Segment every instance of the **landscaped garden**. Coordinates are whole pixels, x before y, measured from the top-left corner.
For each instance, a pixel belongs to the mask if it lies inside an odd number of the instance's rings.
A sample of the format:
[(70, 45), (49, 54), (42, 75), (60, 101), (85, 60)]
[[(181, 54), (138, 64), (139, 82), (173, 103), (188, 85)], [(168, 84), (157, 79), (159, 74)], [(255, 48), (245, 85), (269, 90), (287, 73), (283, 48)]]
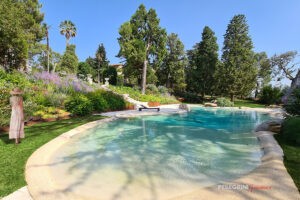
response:
[[(166, 19), (161, 23), (157, 11), (142, 4), (137, 7), (135, 13), (127, 13), (118, 26), (118, 36), (100, 44), (94, 41), (82, 41), (93, 37), (91, 31), (86, 36), (86, 30), (80, 21), (66, 20), (57, 13), (59, 17), (49, 22), (38, 0), (19, 1), (9, 0), (0, 0), (0, 194), (0, 198), (5, 196), (26, 185), (24, 174), (25, 166), (28, 159), (38, 148), (65, 132), (92, 121), (103, 119), (106, 112), (132, 110), (118, 116), (128, 117), (126, 113), (135, 116), (151, 114), (134, 110), (144, 102), (162, 106), (159, 114), (180, 113), (178, 104), (197, 104), (188, 114), (170, 116), (140, 117), (129, 119), (120, 119), (101, 128), (97, 127), (83, 138), (72, 140), (66, 145), (61, 158), (57, 155), (56, 159), (75, 159), (74, 165), (88, 167), (86, 171), (97, 169), (108, 170), (111, 176), (99, 177), (106, 181), (127, 180), (119, 187), (125, 190), (132, 183), (139, 188), (141, 183), (135, 184), (136, 171), (143, 175), (136, 179), (149, 185), (151, 198), (156, 199), (155, 189), (163, 193), (165, 188), (156, 188), (154, 181), (167, 185), (168, 178), (177, 180), (169, 183), (188, 191), (195, 186), (206, 186), (248, 173), (260, 165), (261, 153), (255, 136), (251, 133), (255, 125), (272, 118), (264, 114), (243, 112), (238, 109), (221, 109), (197, 108), (197, 105), (216, 107), (276, 108), (285, 113), (281, 131), (275, 137), (284, 152), (284, 164), (300, 192), (300, 70), (296, 50), (277, 54), (256, 51), (247, 20), (246, 15), (233, 13), (226, 30), (201, 25), (202, 33), (196, 41), (189, 41), (189, 50), (184, 46), (187, 36), (182, 41), (177, 33), (169, 32), (162, 24), (168, 24)], [(17, 126), (25, 124), (25, 136), (19, 144), (12, 132), (21, 135), (22, 128), (12, 131), (11, 124), (18, 121)], [(58, 52), (57, 43), (59, 34), (64, 39), (63, 52)], [(123, 195), (122, 190), (113, 195), (114, 200)], [(80, 147), (77, 153), (71, 155), (73, 146)], [(86, 42), (92, 44), (95, 51), (89, 52), (91, 46), (85, 47)], [(241, 175), (233, 171), (236, 166), (240, 166)], [(103, 17), (99, 17), (94, 25), (95, 30)], [(223, 44), (219, 43), (218, 35), (224, 35)], [(72, 16), (75, 20), (79, 12), (72, 12)], [(222, 178), (217, 180), (209, 180), (209, 176)], [(14, 103), (13, 96), (18, 96), (18, 104)], [(99, 37), (109, 31), (103, 28)], [(87, 179), (91, 173), (87, 173), (80, 179)], [(112, 41), (117, 42), (112, 46), (107, 44)], [(186, 179), (194, 183), (186, 185)], [(21, 110), (15, 111), (16, 104)], [(250, 15), (251, 21), (257, 21)], [(117, 46), (117, 52), (111, 52)], [(116, 33), (115, 21), (113, 29)], [(67, 165), (60, 169), (68, 169)], [(16, 140), (15, 144), (9, 137)], [(194, 31), (189, 30), (188, 35)], [(229, 173), (222, 172), (226, 169)], [(199, 151), (202, 157), (198, 157)]]

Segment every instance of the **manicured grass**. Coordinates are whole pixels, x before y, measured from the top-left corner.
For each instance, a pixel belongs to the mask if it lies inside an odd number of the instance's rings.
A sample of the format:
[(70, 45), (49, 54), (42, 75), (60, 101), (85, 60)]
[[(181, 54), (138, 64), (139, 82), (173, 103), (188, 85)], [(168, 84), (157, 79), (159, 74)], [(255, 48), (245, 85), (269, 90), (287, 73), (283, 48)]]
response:
[(264, 108), (267, 107), (263, 104), (261, 104), (255, 101), (251, 100), (244, 100), (238, 99), (234, 101), (234, 107), (243, 107), (258, 108)]
[(129, 94), (130, 97), (136, 100), (144, 102), (150, 102), (150, 101), (154, 102), (158, 102), (162, 104), (178, 103), (178, 102), (175, 97), (171, 96), (167, 96), (159, 94), (148, 94), (142, 95), (140, 91), (133, 88), (122, 86), (114, 86), (110, 85), (110, 89), (119, 94)]
[(293, 179), (299, 191), (300, 191), (300, 117), (295, 117), (291, 118), (287, 118), (283, 124), (282, 131), (280, 134), (275, 135), (275, 137), (278, 142), (282, 148), (284, 152), (284, 164), (287, 169), (287, 170)]
[(31, 126), (25, 128), (25, 134), (26, 138), (22, 140), (22, 141), (19, 145), (15, 145), (13, 140), (9, 140), (7, 134), (0, 134), (0, 171), (1, 169), (0, 178), (0, 198), (5, 196), (26, 185), (24, 171), (25, 165), (27, 160), (34, 151), (44, 144), (63, 133), (68, 131), (76, 127), (92, 121), (98, 120), (104, 118), (103, 116), (88, 116), (90, 117), (75, 118), (53, 122), (42, 123)]

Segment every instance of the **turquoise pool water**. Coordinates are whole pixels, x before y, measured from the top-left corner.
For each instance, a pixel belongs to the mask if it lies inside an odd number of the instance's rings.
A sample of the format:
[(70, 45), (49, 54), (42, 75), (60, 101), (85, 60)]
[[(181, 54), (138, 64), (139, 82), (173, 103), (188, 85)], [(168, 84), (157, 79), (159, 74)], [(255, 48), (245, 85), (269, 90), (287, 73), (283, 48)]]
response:
[(66, 145), (60, 148), (53, 157), (53, 165), (55, 169), (53, 175), (58, 184), (71, 185), (80, 181), (76, 186), (82, 191), (100, 188), (111, 193), (111, 197), (122, 195), (128, 196), (130, 192), (145, 190), (152, 197), (168, 191), (174, 195), (177, 191), (186, 192), (201, 187), (210, 186), (221, 182), (235, 179), (250, 172), (260, 164), (261, 151), (256, 138), (253, 133), (255, 126), (269, 119), (269, 115), (251, 111), (232, 111), (224, 109), (194, 108), (187, 114), (139, 117), (130, 119), (122, 119), (98, 126), (73, 139)]

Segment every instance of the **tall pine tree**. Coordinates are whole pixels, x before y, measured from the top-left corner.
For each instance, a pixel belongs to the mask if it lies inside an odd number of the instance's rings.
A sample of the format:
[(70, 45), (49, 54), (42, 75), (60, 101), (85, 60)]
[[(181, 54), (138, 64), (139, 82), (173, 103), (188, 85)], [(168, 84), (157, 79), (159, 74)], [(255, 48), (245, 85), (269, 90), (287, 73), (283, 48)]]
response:
[(68, 73), (76, 74), (77, 73), (78, 65), (78, 58), (75, 52), (76, 45), (68, 45), (66, 48), (66, 50), (62, 57), (60, 65), (58, 70), (61, 71)]
[(118, 40), (120, 46), (120, 50), (118, 56), (126, 59), (126, 67), (132, 68), (126, 72), (134, 73), (141, 77), (142, 94), (144, 94), (146, 86), (147, 73), (152, 72), (148, 69), (148, 64), (153, 67), (155, 66), (159, 66), (163, 59), (166, 53), (165, 48), (167, 35), (165, 29), (161, 28), (159, 24), (160, 21), (154, 9), (149, 9), (148, 12), (143, 4), (142, 4), (131, 18), (129, 22), (125, 22), (119, 29), (120, 38)]
[(205, 26), (202, 33), (202, 41), (194, 46), (194, 48), (189, 54), (190, 63), (191, 67), (189, 71), (189, 77), (190, 79), (189, 84), (193, 91), (201, 94), (202, 98), (207, 94), (211, 95), (213, 92), (216, 83), (215, 78), (215, 74), (217, 69), (218, 63), (218, 50), (219, 48), (217, 43), (217, 39), (214, 32), (207, 26)]
[(157, 75), (159, 79), (160, 84), (164, 85), (169, 88), (171, 88), (175, 91), (179, 90), (180, 91), (184, 90), (185, 86), (186, 86), (185, 81), (185, 68), (187, 65), (187, 60), (184, 49), (184, 45), (183, 44), (178, 37), (178, 35), (174, 33), (170, 33), (172, 34), (168, 35), (167, 42), (167, 54), (164, 60), (163, 64), (162, 64), (157, 72)]
[(245, 15), (240, 14), (233, 17), (228, 26), (224, 38), (224, 43), (222, 59), (223, 63), (220, 75), (221, 75), (222, 89), (225, 94), (230, 96), (232, 102), (234, 101), (234, 97), (238, 95), (243, 96), (249, 95), (251, 91), (255, 88), (256, 83), (257, 71), (256, 63), (253, 50), (253, 46), (252, 41), (249, 35), (249, 28), (247, 24)]
[(95, 61), (96, 61), (96, 65), (93, 67), (96, 67), (95, 70), (97, 73), (97, 79), (99, 84), (104, 81), (103, 72), (108, 69), (109, 62), (106, 56), (106, 51), (104, 45), (101, 43), (98, 47), (98, 48), (95, 55), (96, 56)]

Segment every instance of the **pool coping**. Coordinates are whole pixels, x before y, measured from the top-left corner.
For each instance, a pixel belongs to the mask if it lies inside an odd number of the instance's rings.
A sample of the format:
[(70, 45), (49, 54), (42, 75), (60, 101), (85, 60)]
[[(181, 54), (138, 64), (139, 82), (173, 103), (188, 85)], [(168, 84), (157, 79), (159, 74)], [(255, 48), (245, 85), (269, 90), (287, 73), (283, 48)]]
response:
[[(282, 150), (272, 135), (275, 133), (267, 131), (267, 123), (262, 123), (266, 126), (260, 125), (260, 129), (256, 129), (254, 133), (257, 137), (264, 154), (262, 158), (262, 163), (250, 173), (233, 181), (226, 182), (210, 187), (200, 188), (200, 189), (184, 195), (172, 198), (172, 199), (177, 200), (214, 199), (296, 199), (300, 199), (299, 193), (292, 179), (283, 164), (283, 154)], [(111, 117), (103, 119), (85, 124), (69, 131), (52, 140), (35, 151), (28, 160), (25, 169), (25, 175), (28, 186), (27, 186), (30, 193), (34, 199), (82, 199), (82, 197), (75, 196), (71, 193), (65, 192), (56, 187), (54, 182), (51, 177), (49, 171), (50, 166), (48, 162), (52, 154), (59, 148), (66, 143), (73, 137), (83, 131), (91, 128), (102, 123), (110, 122), (119, 118), (125, 118), (126, 114), (122, 115), (121, 111), (118, 113), (107, 113), (103, 115)], [(176, 113), (174, 110), (170, 113), (146, 111), (140, 112), (135, 112), (135, 115), (128, 117), (135, 117), (143, 115), (166, 114), (180, 113), (178, 108)], [(238, 187), (244, 187), (241, 189)], [(43, 187), (44, 185), (48, 187)]]

